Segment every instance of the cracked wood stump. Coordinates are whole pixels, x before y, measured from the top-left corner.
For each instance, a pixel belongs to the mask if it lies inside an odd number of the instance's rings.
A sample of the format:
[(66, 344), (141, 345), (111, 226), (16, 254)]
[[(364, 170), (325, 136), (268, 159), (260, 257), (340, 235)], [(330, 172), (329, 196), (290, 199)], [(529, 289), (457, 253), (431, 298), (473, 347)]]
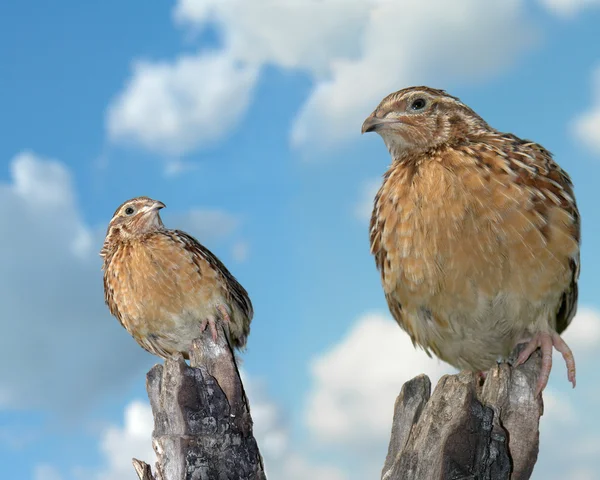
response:
[(193, 341), (189, 367), (181, 355), (167, 359), (163, 365), (157, 364), (148, 372), (146, 384), (154, 419), (152, 444), (158, 458), (154, 474), (149, 464), (133, 458), (133, 465), (140, 480), (266, 480), (262, 458), (252, 432), (252, 421), (247, 400), (232, 351), (227, 342), (223, 330), (219, 328), (216, 343), (208, 333)]
[[(541, 397), (534, 397), (541, 356), (538, 349), (524, 365), (514, 368), (504, 363), (490, 370), (482, 387), (476, 374), (468, 372), (443, 376), (431, 396), (431, 383), (427, 376), (421, 375), (405, 383), (396, 401), (388, 453), (382, 472), (382, 480), (529, 480), (537, 459), (539, 443), (539, 420), (544, 411)], [(510, 357), (516, 359), (523, 346), (519, 345)]]

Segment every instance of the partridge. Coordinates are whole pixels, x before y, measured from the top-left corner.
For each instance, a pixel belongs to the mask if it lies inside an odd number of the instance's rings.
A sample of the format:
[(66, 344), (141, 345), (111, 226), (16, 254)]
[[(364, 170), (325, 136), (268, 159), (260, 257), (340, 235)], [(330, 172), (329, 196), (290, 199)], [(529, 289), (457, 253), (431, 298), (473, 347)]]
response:
[(187, 359), (192, 341), (208, 328), (215, 340), (217, 335), (217, 322), (221, 322), (231, 347), (241, 348), (245, 345), (253, 315), (253, 308), (247, 292), (216, 256), (185, 232), (165, 228), (158, 211), (165, 207), (164, 203), (145, 197), (137, 197), (123, 203), (116, 211), (110, 222), (102, 249), (105, 299), (110, 311), (141, 346), (148, 351), (163, 358), (180, 352)]
[(370, 247), (380, 274), (385, 295), (391, 314), (416, 344), (459, 369), (484, 371), (506, 358), (518, 343), (528, 343), (516, 362), (521, 364), (539, 347), (542, 353), (542, 365), (537, 384), (538, 395), (547, 384), (552, 364), (552, 347), (563, 354), (570, 382), (575, 386), (575, 362), (571, 351), (559, 334), (566, 329), (576, 313), (580, 264), (580, 218), (570, 177), (541, 145), (494, 129), (464, 103), (444, 91), (426, 87), (410, 87), (391, 94), (384, 98), (362, 126), (362, 133), (375, 131), (381, 136), (392, 158), (392, 163), (375, 198), (370, 227)]

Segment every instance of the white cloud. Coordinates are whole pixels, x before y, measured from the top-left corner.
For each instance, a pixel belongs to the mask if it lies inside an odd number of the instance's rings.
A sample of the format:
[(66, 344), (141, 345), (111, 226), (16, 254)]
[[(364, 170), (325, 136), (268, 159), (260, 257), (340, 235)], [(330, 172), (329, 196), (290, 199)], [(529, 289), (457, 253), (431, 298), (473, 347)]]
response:
[(592, 77), (592, 95), (591, 108), (576, 118), (573, 124), (573, 129), (575, 136), (585, 144), (593, 152), (600, 154), (600, 66), (594, 70)]
[(276, 459), (282, 456), (289, 447), (289, 433), (285, 418), (278, 405), (269, 398), (264, 381), (249, 377), (244, 370), (241, 370), (241, 375), (247, 397), (248, 396), (252, 418), (254, 423), (253, 430), (254, 435), (257, 440), (261, 453), (265, 457), (271, 459)]
[(600, 314), (597, 310), (586, 307), (579, 307), (577, 314), (563, 335), (562, 335), (566, 342), (575, 353), (579, 351), (588, 352), (597, 350), (600, 346)]
[[(277, 405), (267, 396), (264, 385), (242, 373), (246, 392), (250, 400), (251, 411), (254, 423), (254, 435), (257, 441), (266, 466), (268, 478), (292, 480), (345, 480), (338, 468), (310, 461), (291, 444), (290, 433), (282, 413)], [(145, 402), (134, 401), (126, 407), (124, 426), (111, 426), (104, 431), (101, 439), (100, 448), (104, 457), (105, 465), (102, 470), (91, 477), (97, 480), (132, 480), (136, 478), (131, 462), (133, 456), (154, 466), (155, 456), (151, 446), (151, 438), (153, 427), (153, 420), (150, 406)], [(90, 472), (85, 472), (84, 478), (90, 478)]]
[(100, 448), (105, 459), (106, 465), (102, 471), (95, 476), (96, 480), (122, 480), (129, 479), (133, 480), (137, 478), (132, 463), (132, 458), (137, 458), (154, 466), (156, 459), (151, 444), (151, 438), (153, 427), (153, 418), (150, 406), (146, 402), (132, 401), (125, 409), (123, 426), (110, 426), (103, 432)]
[(510, 64), (518, 54), (532, 44), (535, 29), (527, 21), (523, 2), (516, 0), (501, 2), (481, 2), (477, 0), (462, 0), (455, 2), (443, 2), (436, 0), (427, 0), (420, 2), (399, 1), (395, 2), (369, 2), (370, 10), (365, 18), (366, 24), (362, 41), (360, 57), (352, 60), (333, 58), (329, 77), (318, 82), (295, 122), (292, 133), (292, 142), (298, 146), (317, 139), (321, 145), (329, 146), (358, 135), (363, 121), (385, 95), (406, 86), (417, 84), (431, 84), (438, 87), (447, 87), (449, 82), (469, 81), (493, 74)]
[(209, 24), (216, 24), (223, 32), (225, 45), (238, 59), (256, 65), (273, 65), (288, 69), (304, 70), (318, 76), (328, 73), (332, 59), (353, 57), (358, 54), (361, 36), (372, 2), (363, 0), (343, 3), (338, 0), (328, 0), (301, 2), (274, 2), (270, 0), (179, 0), (174, 11), (174, 17), (177, 23), (202, 28)]
[(581, 11), (589, 7), (600, 5), (600, 0), (538, 0), (541, 4), (553, 13), (559, 16), (568, 17), (572, 17)]
[(535, 29), (527, 19), (523, 0), (484, 2), (477, 0), (459, 0), (451, 3), (434, 0), (420, 2), (359, 0), (351, 3), (335, 1), (274, 3), (268, 0), (178, 0), (173, 13), (175, 23), (198, 30), (213, 27), (219, 30), (222, 48), (209, 54), (183, 55), (173, 62), (138, 62), (125, 89), (111, 105), (107, 123), (110, 137), (117, 141), (127, 141), (161, 153), (180, 155), (222, 138), (234, 128), (246, 111), (260, 70), (266, 66), (304, 73), (314, 80), (314, 88), (294, 122), (290, 138), (294, 145), (332, 145), (357, 135), (363, 119), (386, 94), (414, 83), (435, 82), (438, 87), (451, 81), (470, 80), (493, 74), (513, 62), (520, 52), (528, 48), (536, 36)]
[[(594, 466), (597, 462), (600, 442), (594, 422), (591, 418), (581, 421), (582, 417), (586, 417), (584, 398), (587, 392), (580, 394), (572, 390), (567, 393), (560, 392), (554, 386), (545, 390), (543, 397), (544, 405), (544, 413), (540, 421), (540, 453), (532, 479), (556, 480), (569, 479), (598, 479), (597, 470)], [(554, 382), (556, 386), (560, 386), (564, 378)], [(565, 438), (571, 439), (569, 443), (565, 443)]]
[(597, 153), (600, 153), (600, 105), (592, 107), (595, 109), (582, 115), (575, 121), (575, 133), (589, 148)]
[(276, 403), (268, 397), (264, 384), (258, 380), (250, 379), (242, 372), (246, 392), (249, 398), (251, 411), (254, 423), (254, 434), (265, 462), (267, 477), (276, 479), (280, 478), (288, 480), (344, 480), (345, 477), (340, 469), (335, 466), (313, 461), (292, 443), (290, 432), (284, 414)]
[(134, 64), (133, 74), (122, 92), (112, 102), (107, 113), (107, 130), (112, 141), (131, 143), (165, 154), (178, 155), (185, 153), (201, 145), (218, 140), (234, 129), (248, 106), (258, 73), (256, 68), (240, 62), (226, 52), (201, 53), (193, 55), (182, 55), (173, 62), (161, 62), (139, 61)]
[(73, 193), (71, 187), (71, 181), (69, 173), (62, 164), (54, 160), (48, 160), (40, 162), (38, 157), (30, 151), (26, 151), (17, 155), (11, 164), (10, 170), (14, 181), (14, 191), (22, 198), (35, 208), (71, 207), (74, 202)]
[(373, 179), (363, 183), (361, 187), (360, 197), (358, 202), (355, 207), (355, 214), (357, 218), (362, 221), (369, 221), (372, 214), (374, 199), (381, 185), (382, 181), (381, 179)]
[(108, 112), (107, 125), (110, 138), (115, 141), (129, 142), (163, 154), (179, 155), (221, 139), (234, 128), (246, 111), (261, 67), (270, 64), (287, 69), (307, 69), (314, 74), (327, 72), (332, 58), (348, 57), (357, 51), (360, 31), (364, 24), (363, 17), (368, 9), (366, 1), (340, 7), (339, 2), (329, 0), (312, 4), (277, 4), (263, 0), (241, 1), (207, 1), (184, 0), (178, 2), (174, 10), (174, 18), (177, 23), (200, 29), (211, 24), (221, 29), (224, 35), (224, 49), (208, 54), (182, 55), (173, 62), (136, 62), (132, 76), (125, 88), (113, 102)]
[(49, 465), (44, 464), (36, 466), (34, 469), (33, 476), (33, 480), (63, 480), (63, 476), (53, 467)]
[[(409, 338), (387, 314), (369, 313), (360, 317), (342, 340), (312, 362), (312, 388), (309, 392), (305, 419), (312, 437), (323, 448), (342, 456), (341, 462), (350, 469), (352, 479), (377, 478), (383, 464), (390, 434), (394, 402), (404, 382), (421, 373), (429, 375), (434, 389), (440, 375), (456, 372), (452, 368), (434, 358), (430, 359), (419, 349), (414, 348)], [(588, 422), (581, 422), (585, 399), (589, 397), (589, 388), (594, 388), (595, 382), (585, 381), (575, 390), (562, 391), (566, 383), (563, 376), (554, 374), (551, 378), (551, 385), (544, 393), (545, 412), (541, 422), (541, 448), (540, 459), (533, 478), (556, 479), (571, 478), (566, 468), (574, 463), (564, 459), (566, 454), (579, 462), (582, 471), (588, 471), (587, 466), (592, 464), (600, 442), (595, 440), (595, 434), (586, 440), (585, 447), (581, 445), (566, 452), (563, 440), (568, 431), (569, 438), (583, 438), (586, 429), (593, 433), (595, 428)], [(599, 350), (593, 347), (599, 343), (595, 333), (600, 317), (596, 311), (583, 307), (569, 328), (579, 325), (580, 333), (575, 328), (567, 340), (576, 351), (582, 350), (590, 354), (583, 356), (579, 365), (583, 373), (594, 365), (595, 359), (591, 354)], [(561, 365), (558, 357), (555, 365)]]
[[(66, 228), (69, 235), (67, 242), (68, 246), (72, 252), (80, 256), (85, 256), (92, 247), (92, 239), (90, 230), (79, 221), (78, 214), (75, 207), (75, 200), (69, 172), (60, 162), (48, 159), (41, 159), (32, 152), (25, 151), (18, 154), (10, 164), (10, 170), (13, 180), (12, 191), (21, 201), (28, 211), (38, 217), (37, 222), (42, 222), (41, 227), (58, 228)], [(57, 216), (47, 215), (56, 212), (61, 212)]]
[[(86, 408), (91, 400), (119, 388), (149, 363), (150, 357), (139, 350), (115, 319), (111, 318), (103, 303), (102, 276), (98, 254), (102, 239), (83, 222), (68, 169), (58, 161), (46, 159), (27, 151), (17, 155), (10, 163), (11, 181), (0, 185), (0, 221), (7, 234), (0, 236), (0, 300), (3, 310), (3, 333), (0, 337), (0, 350), (6, 360), (0, 363), (0, 386), (3, 407), (34, 407), (74, 414)], [(107, 355), (106, 345), (110, 345), (111, 354)]]
[(394, 403), (403, 383), (424, 372), (429, 375), (434, 385), (442, 374), (454, 371), (437, 359), (430, 358), (421, 350), (413, 347), (409, 337), (389, 316), (377, 313), (371, 313), (361, 316), (343, 340), (327, 352), (312, 362), (313, 388), (309, 395), (306, 417), (309, 429), (318, 439), (339, 445), (360, 443), (366, 445), (373, 441), (388, 441)]

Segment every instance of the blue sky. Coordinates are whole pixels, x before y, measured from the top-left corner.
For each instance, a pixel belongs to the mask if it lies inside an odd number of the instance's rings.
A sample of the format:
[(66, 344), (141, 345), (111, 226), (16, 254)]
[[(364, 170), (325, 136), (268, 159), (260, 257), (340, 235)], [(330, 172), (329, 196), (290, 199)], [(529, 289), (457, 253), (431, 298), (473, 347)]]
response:
[(284, 2), (257, 0), (179, 0), (175, 2), (64, 2), (9, 1), (0, 3), (0, 218), (4, 232), (0, 239), (0, 300), (3, 305), (0, 374), (0, 460), (6, 478), (21, 480), (135, 479), (129, 458), (152, 456), (144, 374), (157, 360), (137, 346), (103, 305), (99, 250), (106, 226), (116, 206), (132, 196), (148, 195), (166, 202), (163, 218), (168, 227), (186, 229), (216, 253), (250, 292), (256, 312), (243, 364), (259, 440), (271, 478), (351, 480), (376, 477), (384, 461), (394, 400), (403, 382), (423, 371), (436, 378), (452, 369), (416, 350), (389, 316), (368, 245), (367, 218), (375, 189), (390, 160), (378, 136), (360, 136), (360, 124), (386, 94), (409, 85), (426, 84), (456, 94), (495, 127), (542, 143), (572, 176), (583, 220), (583, 238), (580, 312), (565, 336), (578, 361), (578, 387), (570, 390), (563, 364), (557, 359), (547, 392), (540, 458), (534, 479), (600, 479), (600, 424), (594, 399), (599, 397), (600, 306), (596, 277), (600, 256), (594, 251), (600, 237), (596, 182), (600, 174), (600, 2), (592, 0), (428, 1)]

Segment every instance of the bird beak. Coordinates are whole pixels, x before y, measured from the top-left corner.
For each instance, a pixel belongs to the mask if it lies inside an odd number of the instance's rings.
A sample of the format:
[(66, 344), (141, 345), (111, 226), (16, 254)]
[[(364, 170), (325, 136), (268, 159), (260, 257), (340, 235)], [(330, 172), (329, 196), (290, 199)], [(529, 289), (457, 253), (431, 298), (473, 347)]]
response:
[(399, 120), (396, 118), (381, 118), (371, 115), (364, 122), (362, 126), (361, 132), (362, 134), (374, 131), (376, 131), (386, 125), (390, 124), (399, 123)]
[(158, 201), (154, 201), (154, 202), (151, 207), (151, 210), (156, 211), (166, 207), (166, 205), (162, 202)]

